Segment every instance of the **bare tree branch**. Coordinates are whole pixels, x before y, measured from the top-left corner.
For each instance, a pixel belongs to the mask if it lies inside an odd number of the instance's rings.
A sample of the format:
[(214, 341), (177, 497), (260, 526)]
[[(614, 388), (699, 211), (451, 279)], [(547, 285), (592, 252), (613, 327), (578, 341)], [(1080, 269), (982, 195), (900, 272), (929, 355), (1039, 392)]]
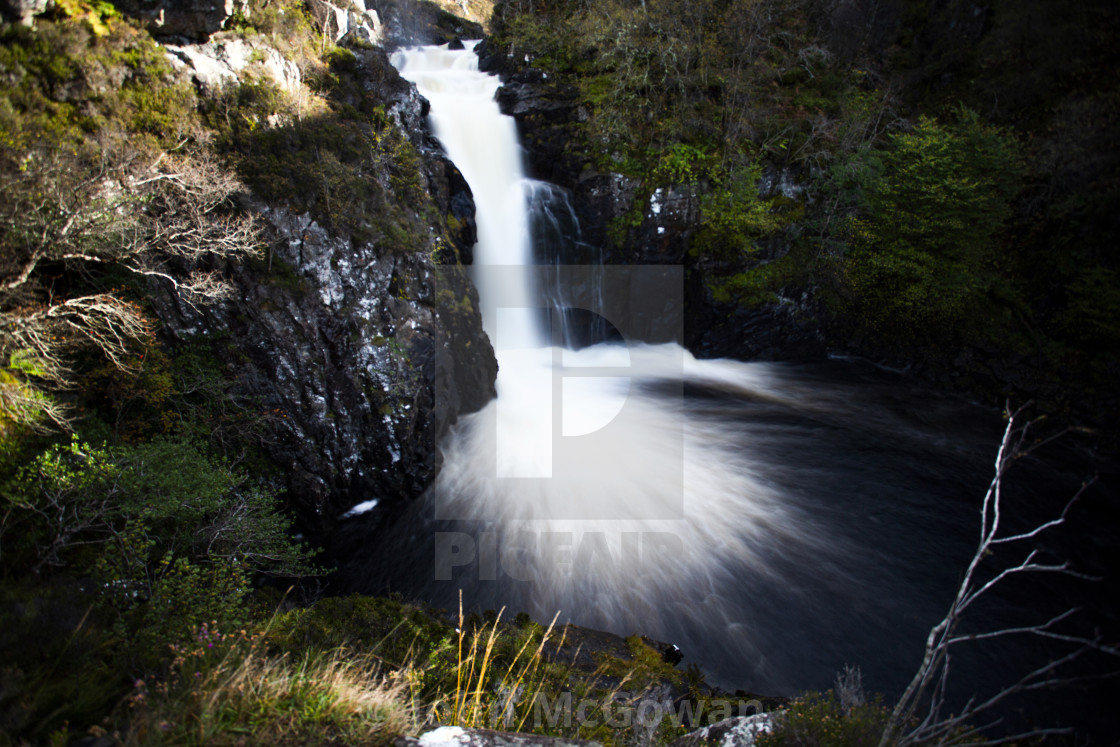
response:
[[(192, 307), (227, 299), (233, 289), (221, 273), (222, 263), (259, 255), (260, 229), (253, 217), (234, 208), (232, 198), (242, 189), (233, 175), (205, 151), (161, 153), (156, 159), (146, 159), (123, 144), (103, 143), (81, 154), (44, 150), (0, 153), (0, 368), (8, 374), (0, 401), (0, 422), (67, 421), (66, 411), (43, 394), (47, 391), (66, 388), (72, 380), (71, 356), (80, 346), (98, 349), (113, 365), (126, 369), (134, 343), (151, 335), (152, 328), (141, 307), (119, 290), (106, 291), (97, 280), (114, 267), (161, 284)], [(34, 366), (13, 367), (13, 355), (36, 362)], [(57, 298), (54, 287), (72, 289)]]
[[(1056, 686), (1069, 680), (1058, 675), (1058, 671), (1091, 650), (1120, 659), (1120, 648), (1082, 635), (1055, 630), (1056, 626), (1075, 617), (1079, 610), (1075, 608), (1066, 610), (1041, 623), (968, 634), (956, 634), (962, 614), (974, 603), (1012, 576), (1028, 573), (1056, 573), (1080, 579), (1090, 579), (1094, 577), (1073, 570), (1068, 563), (1048, 563), (1037, 560), (1038, 551), (1032, 548), (1021, 561), (997, 572), (985, 582), (978, 581), (978, 571), (995, 547), (1036, 539), (1042, 532), (1064, 524), (1076, 499), (1081, 497), (1091, 482), (1083, 484), (1057, 517), (1026, 531), (1000, 536), (1003, 517), (1002, 490), (1005, 474), (1012, 462), (1038, 446), (1026, 442), (1032, 422), (1023, 418), (1024, 407), (1009, 415), (994, 465), (994, 475), (982, 502), (979, 542), (946, 615), (929, 632), (921, 665), (893, 709), (879, 746), (923, 744), (996, 744), (1043, 735), (1068, 733), (1068, 729), (1039, 729), (996, 739), (981, 738), (980, 731), (998, 724), (998, 720), (976, 727), (976, 720), (1013, 695)], [(1026, 635), (1073, 645), (1073, 650), (1028, 672), (1017, 681), (984, 700), (971, 699), (957, 715), (944, 716), (951, 647), (960, 643), (990, 640), (1013, 635)]]

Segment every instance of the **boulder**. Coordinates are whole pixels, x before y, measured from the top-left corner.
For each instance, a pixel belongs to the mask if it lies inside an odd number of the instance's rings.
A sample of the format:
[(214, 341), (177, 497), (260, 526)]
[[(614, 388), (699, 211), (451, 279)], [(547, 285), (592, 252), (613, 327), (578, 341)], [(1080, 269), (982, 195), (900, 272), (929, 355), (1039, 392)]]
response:
[(389, 52), (401, 47), (430, 44), (445, 44), (457, 39), (480, 39), (485, 35), (481, 24), (456, 16), (433, 3), (422, 0), (367, 0), (368, 6), (377, 12), (384, 25), (384, 45)]
[(773, 729), (774, 719), (773, 713), (759, 713), (753, 715), (732, 717), (692, 732), (672, 742), (670, 747), (752, 747), (759, 735), (768, 733)]
[(382, 23), (376, 9), (367, 9), (362, 0), (355, 0), (338, 5), (324, 0), (308, 0), (308, 7), (315, 18), (337, 43), (349, 38), (349, 45), (377, 46), (381, 44), (384, 34)]

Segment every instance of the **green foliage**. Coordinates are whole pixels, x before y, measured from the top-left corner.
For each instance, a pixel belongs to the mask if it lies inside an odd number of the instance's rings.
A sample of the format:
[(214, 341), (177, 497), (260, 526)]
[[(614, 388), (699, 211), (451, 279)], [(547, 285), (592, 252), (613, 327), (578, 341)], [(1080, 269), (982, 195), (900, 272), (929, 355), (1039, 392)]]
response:
[(965, 320), (996, 282), (994, 264), (999, 252), (999, 234), (1012, 214), (1012, 200), (1020, 188), (1023, 166), (1014, 137), (981, 123), (974, 113), (961, 109), (956, 122), (946, 126), (923, 116), (911, 132), (892, 135), (885, 150), (871, 156), (872, 171), (881, 160), (881, 176), (868, 178), (868, 170), (849, 167), (845, 176), (869, 183), (866, 213), (848, 222), (852, 249), (847, 264), (848, 279), (863, 319), (876, 331), (907, 335), (924, 329), (948, 330)]
[(797, 265), (797, 254), (791, 253), (778, 259), (758, 265), (744, 272), (737, 273), (725, 279), (710, 281), (709, 285), (712, 289), (714, 300), (720, 303), (737, 303), (750, 308), (777, 301), (776, 291), (799, 279), (800, 269)]
[(644, 159), (647, 152), (684, 144), (716, 148), (732, 154), (748, 143), (781, 160), (816, 161), (828, 158), (828, 139), (837, 129), (831, 120), (843, 117), (843, 101), (859, 82), (814, 37), (810, 4), (804, 0), (697, 0), (686, 5), (659, 0), (636, 3), (614, 0), (591, 3), (529, 4), (512, 0), (495, 5), (493, 43), (516, 59), (527, 57), (551, 77), (576, 84), (589, 119), (572, 132), (572, 149), (586, 151), (598, 162), (617, 154)]
[[(275, 203), (288, 203), (298, 211), (307, 211), (327, 227), (347, 232), (358, 241), (373, 241), (393, 252), (421, 250), (427, 243), (424, 221), (415, 219), (416, 206), (431, 206), (421, 186), (418, 152), (381, 108), (364, 99), (357, 107), (331, 96), (332, 109), (301, 113), (300, 106), (270, 81), (248, 81), (224, 90), (205, 105), (207, 123), (219, 133), (219, 146), (233, 157), (243, 180), (261, 197)], [(331, 67), (313, 81), (328, 97), (339, 88), (353, 88), (344, 82), (357, 79), (353, 53), (342, 50), (330, 54)]]
[(134, 149), (142, 151), (148, 146), (173, 147), (199, 132), (193, 87), (175, 77), (162, 49), (147, 35), (121, 22), (110, 23), (103, 34), (96, 34), (87, 24), (39, 22), (34, 30), (12, 24), (0, 29), (0, 70), (6, 72), (0, 84), (0, 142), (9, 147), (25, 147), (39, 143), (75, 148), (86, 138), (130, 137)]
[(78, 568), (94, 582), (88, 603), (95, 609), (100, 629), (112, 632), (112, 649), (104, 653), (129, 672), (157, 667), (165, 658), (168, 644), (182, 640), (192, 626), (213, 620), (225, 626), (243, 626), (251, 616), (247, 602), (252, 574), (263, 572), (288, 575), (316, 574), (308, 550), (291, 541), (289, 520), (281, 514), (274, 493), (190, 442), (159, 439), (133, 446), (94, 447), (76, 440), (46, 449), (18, 471), (8, 486), (0, 515), (0, 540), (7, 574), (30, 571), (45, 576), (48, 569)]
[(842, 708), (838, 697), (830, 690), (824, 694), (809, 693), (791, 703), (788, 709), (778, 716), (776, 726), (771, 733), (760, 735), (755, 743), (761, 747), (850, 747), (854, 745), (874, 745), (878, 743), (891, 711), (878, 701)]
[(96, 35), (103, 36), (110, 32), (110, 22), (121, 17), (112, 4), (101, 0), (58, 0), (54, 5), (62, 14), (76, 21), (84, 21)]
[[(5, 538), (11, 543), (15, 525), (21, 527), (22, 550), (36, 557), (33, 568), (66, 564), (69, 554), (116, 542), (126, 565), (139, 564), (150, 570), (171, 554), (204, 563), (239, 562), (248, 570), (297, 575), (314, 572), (308, 561), (308, 552), (288, 539), (289, 522), (279, 511), (277, 500), (271, 489), (252, 484), (246, 474), (209, 455), (190, 442), (159, 439), (135, 446), (95, 447), (74, 441), (48, 449), (19, 471), (8, 492), (5, 508)], [(121, 544), (130, 528), (144, 538)], [(121, 579), (135, 574), (122, 571)]]
[(427, 249), (429, 225), (441, 223), (422, 185), (419, 153), (384, 110), (377, 83), (386, 76), (384, 60), (365, 49), (356, 52), (336, 46), (303, 2), (260, 2), (252, 1), (246, 14), (239, 11), (231, 21), (238, 32), (250, 37), (264, 37), (268, 43), (299, 64), (307, 87), (291, 96), (265, 77), (242, 76), (237, 85), (228, 87), (200, 102), (205, 122), (217, 136), (217, 146), (228, 156), (247, 185), (264, 200), (308, 212), (325, 228), (348, 235), (358, 242), (372, 242), (393, 253)]
[(49, 422), (51, 413), (57, 410), (57, 402), (54, 397), (36, 387), (33, 381), (48, 374), (49, 366), (36, 352), (28, 349), (16, 349), (10, 354), (7, 366), (0, 366), (0, 441), (10, 441), (29, 430), (38, 430), (45, 421)]
[(772, 201), (761, 199), (758, 188), (762, 170), (760, 165), (752, 164), (714, 183), (712, 189), (701, 199), (701, 224), (692, 241), (691, 250), (703, 256), (724, 259), (739, 259), (741, 255), (753, 254), (755, 241), (778, 230), (783, 225), (778, 215), (773, 212)]
[(125, 644), (131, 658), (150, 665), (160, 662), (167, 642), (181, 640), (191, 626), (208, 621), (217, 621), (229, 627), (245, 624), (247, 616), (245, 597), (249, 589), (249, 579), (240, 561), (221, 558), (202, 566), (168, 551), (156, 563), (152, 560), (157, 541), (149, 535), (143, 522), (135, 521), (115, 537), (92, 568), (92, 576), (101, 586), (101, 604), (115, 612), (113, 630)]
[(814, 252), (798, 249), (796, 262), (758, 264), (760, 240), (769, 238), (768, 250), (793, 241), (796, 233), (779, 234), (796, 222), (815, 218), (816, 205), (759, 195), (758, 182), (764, 169), (786, 167), (807, 175), (873, 140), (884, 119), (886, 95), (875, 88), (872, 77), (831, 52), (817, 36), (812, 3), (802, 0), (705, 0), (683, 4), (652, 0), (642, 3), (614, 0), (536, 4), (512, 0), (496, 5), (492, 43), (518, 61), (526, 57), (558, 86), (571, 83), (579, 90), (581, 119), (563, 131), (567, 149), (575, 159), (642, 180), (630, 210), (613, 220), (607, 234), (616, 245), (630, 249), (636, 229), (645, 221), (647, 200), (659, 186), (694, 185), (701, 216), (686, 234), (691, 254), (683, 261), (703, 264), (704, 280), (724, 300), (755, 304), (773, 300), (782, 283), (805, 282), (821, 269)]
[(247, 37), (263, 37), (269, 45), (283, 53), (287, 58), (297, 60), (302, 66), (317, 59), (321, 40), (307, 5), (299, 0), (247, 0), (247, 2), (236, 4), (233, 15), (227, 20), (226, 28)]
[(649, 177), (657, 184), (687, 184), (711, 178), (718, 172), (718, 157), (708, 149), (683, 143), (674, 143), (650, 158), (656, 162)]

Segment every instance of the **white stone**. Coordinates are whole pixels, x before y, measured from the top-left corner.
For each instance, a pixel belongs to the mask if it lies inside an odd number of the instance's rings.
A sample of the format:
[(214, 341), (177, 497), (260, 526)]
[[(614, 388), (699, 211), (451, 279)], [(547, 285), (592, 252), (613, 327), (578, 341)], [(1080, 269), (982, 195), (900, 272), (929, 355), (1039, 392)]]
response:
[(185, 45), (167, 45), (168, 56), (175, 66), (189, 68), (195, 81), (203, 87), (212, 89), (235, 83), (250, 66), (258, 65), (264, 74), (289, 94), (297, 94), (301, 84), (300, 70), (294, 63), (284, 58), (279, 51), (264, 44), (237, 38), (213, 39), (205, 44)]
[(722, 733), (722, 738), (716, 747), (753, 747), (758, 736), (772, 731), (774, 725), (772, 713), (760, 713), (745, 717), (737, 717), (725, 720), (699, 730), (692, 735), (698, 737), (700, 741), (707, 741), (711, 732)]
[(420, 736), (419, 740), (421, 747), (431, 747), (453, 743), (469, 741), (469, 737), (465, 732), (463, 728), (456, 726), (442, 726), (434, 730), (426, 733)]

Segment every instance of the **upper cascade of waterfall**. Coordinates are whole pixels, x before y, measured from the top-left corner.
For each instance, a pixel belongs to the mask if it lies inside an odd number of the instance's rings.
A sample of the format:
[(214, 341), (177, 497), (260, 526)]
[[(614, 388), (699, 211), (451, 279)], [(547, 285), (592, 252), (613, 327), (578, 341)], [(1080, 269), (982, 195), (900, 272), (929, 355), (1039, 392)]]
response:
[(475, 203), (478, 240), (474, 250), (474, 279), (482, 299), (502, 298), (503, 313), (499, 316), (483, 312), (484, 326), (497, 350), (545, 347), (547, 340), (532, 302), (527, 272), (522, 282), (508, 282), (508, 274), (486, 272), (486, 266), (525, 267), (533, 263), (527, 206), (527, 179), (515, 121), (501, 112), (494, 95), (502, 83), (497, 77), (480, 71), (474, 48), (477, 41), (467, 41), (462, 50), (452, 50), (445, 46), (430, 46), (400, 50), (394, 54), (391, 61), (405, 79), (413, 83), (431, 105), (428, 124), (472, 190)]

